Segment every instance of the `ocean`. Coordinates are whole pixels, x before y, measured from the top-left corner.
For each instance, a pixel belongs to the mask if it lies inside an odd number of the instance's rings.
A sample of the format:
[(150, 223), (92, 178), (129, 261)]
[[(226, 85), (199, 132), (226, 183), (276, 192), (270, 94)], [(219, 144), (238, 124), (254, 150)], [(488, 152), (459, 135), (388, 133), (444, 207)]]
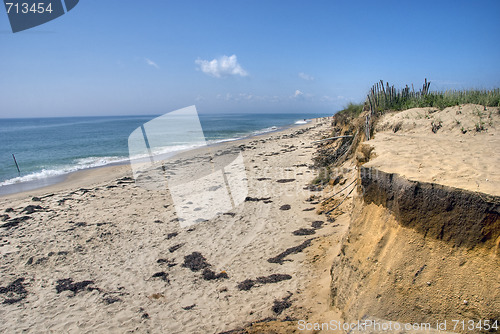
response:
[[(4, 119), (0, 119), (0, 194), (12, 193), (31, 189), (61, 181), (68, 174), (75, 171), (118, 163), (129, 163), (128, 137), (135, 129), (160, 115), (142, 116), (75, 117)], [(274, 114), (200, 114), (199, 117), (205, 139), (208, 144), (237, 139), (279, 130), (297, 124), (303, 124), (305, 119), (329, 116), (324, 114)], [(166, 148), (169, 152), (190, 148), (181, 142), (175, 142)], [(19, 174), (13, 158), (14, 154), (20, 169)]]

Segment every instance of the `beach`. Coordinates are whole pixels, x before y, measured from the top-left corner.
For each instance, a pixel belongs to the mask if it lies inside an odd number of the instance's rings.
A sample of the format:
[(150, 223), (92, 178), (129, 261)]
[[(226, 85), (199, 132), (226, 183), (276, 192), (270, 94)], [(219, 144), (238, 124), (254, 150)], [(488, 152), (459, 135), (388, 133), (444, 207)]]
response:
[[(185, 226), (176, 214), (175, 204), (167, 189), (147, 189), (134, 181), (130, 165), (112, 166), (83, 171), (73, 174), (64, 182), (41, 189), (0, 197), (0, 211), (2, 215), (0, 250), (3, 259), (0, 274), (3, 290), (0, 310), (3, 320), (0, 331), (13, 332), (87, 332), (216, 333), (237, 329), (262, 320), (285, 320), (296, 314), (307, 314), (308, 309), (328, 308), (329, 268), (325, 261), (323, 270), (313, 269), (326, 255), (314, 247), (317, 238), (324, 235), (340, 236), (346, 225), (328, 221), (317, 213), (316, 192), (305, 189), (313, 178), (312, 159), (315, 149), (311, 142), (330, 134), (329, 121), (313, 120), (313, 122), (281, 131), (217, 145), (209, 150), (216, 156), (235, 151), (242, 153), (248, 191), (242, 203), (211, 218)], [(324, 295), (311, 303), (311, 295), (319, 293), (317, 282), (322, 280)]]
[[(498, 319), (499, 192), (499, 176), (496, 170), (499, 109), (469, 104), (442, 109), (420, 108), (383, 114), (377, 122), (371, 140), (364, 137), (365, 114), (355, 118), (315, 119), (309, 123), (270, 133), (182, 152), (165, 162), (110, 166), (73, 173), (64, 182), (32, 191), (0, 197), (1, 228), (0, 313), (5, 320), (0, 326), (0, 332), (213, 333), (380, 333), (373, 324), (399, 326), (405, 333), (468, 332), (465, 328), (441, 326), (442, 321)], [(488, 118), (480, 132), (474, 129), (477, 119)]]

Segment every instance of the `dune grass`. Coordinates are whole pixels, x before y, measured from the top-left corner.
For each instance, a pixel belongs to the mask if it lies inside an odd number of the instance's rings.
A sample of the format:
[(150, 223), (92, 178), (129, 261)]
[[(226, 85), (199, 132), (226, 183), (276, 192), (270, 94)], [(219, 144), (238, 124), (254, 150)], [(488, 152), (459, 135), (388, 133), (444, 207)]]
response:
[(340, 111), (335, 114), (337, 120), (345, 120), (348, 118), (355, 118), (357, 117), (363, 112), (365, 104), (363, 103), (356, 103), (350, 102), (344, 109)]
[(471, 89), (467, 90), (429, 91), (430, 83), (426, 79), (420, 91), (414, 91), (413, 84), (411, 89), (407, 84), (405, 88), (398, 90), (388, 84), (381, 81), (373, 86), (369, 93), (365, 102), (374, 112), (383, 112), (389, 110), (403, 110), (420, 107), (434, 107), (439, 109), (464, 104), (478, 104), (493, 107), (500, 106), (500, 89), (482, 90)]
[(500, 89), (486, 90), (472, 90), (453, 90), (441, 92), (431, 92), (425, 95), (417, 95), (399, 99), (391, 103), (385, 105), (378, 111), (393, 110), (403, 110), (420, 107), (434, 107), (442, 110), (443, 108), (464, 104), (476, 104), (493, 107), (500, 106)]
[(383, 113), (386, 111), (393, 110), (397, 111), (420, 107), (434, 107), (442, 110), (443, 108), (464, 104), (478, 104), (488, 107), (500, 107), (500, 88), (485, 90), (470, 89), (466, 90), (430, 91), (430, 83), (426, 79), (421, 89), (417, 91), (407, 85), (402, 89), (398, 89), (382, 81), (373, 85), (364, 103), (355, 103), (351, 102), (342, 110), (336, 113), (338, 119), (354, 118), (360, 115), (363, 110), (371, 110), (375, 113)]

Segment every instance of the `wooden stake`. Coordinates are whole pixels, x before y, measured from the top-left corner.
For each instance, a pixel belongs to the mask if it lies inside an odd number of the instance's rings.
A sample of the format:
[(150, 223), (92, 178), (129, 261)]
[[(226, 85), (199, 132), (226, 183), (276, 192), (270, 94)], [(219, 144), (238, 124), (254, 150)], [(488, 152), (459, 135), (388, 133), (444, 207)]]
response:
[(14, 161), (18, 171), (19, 177), (20, 175), (20, 170), (14, 154), (12, 154)]

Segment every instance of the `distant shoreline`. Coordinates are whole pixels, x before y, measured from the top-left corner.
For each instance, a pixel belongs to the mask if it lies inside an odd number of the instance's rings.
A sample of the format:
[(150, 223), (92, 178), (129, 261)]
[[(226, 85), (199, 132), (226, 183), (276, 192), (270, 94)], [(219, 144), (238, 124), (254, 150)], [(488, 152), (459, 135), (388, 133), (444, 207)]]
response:
[[(74, 181), (87, 180), (91, 182), (93, 178), (100, 179), (109, 172), (114, 175), (118, 172), (120, 175), (125, 174), (130, 172), (130, 160), (126, 160), (117, 162), (112, 162), (106, 165), (90, 167), (55, 176), (49, 176), (45, 178), (0, 186), (0, 198), (11, 196), (21, 195), (33, 192), (38, 194), (52, 189), (66, 188), (65, 183), (67, 183), (70, 187), (74, 187)], [(324, 116), (326, 117), (308, 118), (310, 122), (303, 124), (291, 124), (277, 128), (278, 129), (262, 133), (254, 134), (236, 139), (223, 140), (207, 145), (216, 147), (227, 144), (233, 145), (238, 142), (244, 143), (246, 141), (258, 137), (267, 136), (293, 128), (307, 127), (308, 125), (316, 123), (320, 119), (326, 118), (332, 116)], [(173, 153), (178, 154), (187, 150), (181, 150)]]

